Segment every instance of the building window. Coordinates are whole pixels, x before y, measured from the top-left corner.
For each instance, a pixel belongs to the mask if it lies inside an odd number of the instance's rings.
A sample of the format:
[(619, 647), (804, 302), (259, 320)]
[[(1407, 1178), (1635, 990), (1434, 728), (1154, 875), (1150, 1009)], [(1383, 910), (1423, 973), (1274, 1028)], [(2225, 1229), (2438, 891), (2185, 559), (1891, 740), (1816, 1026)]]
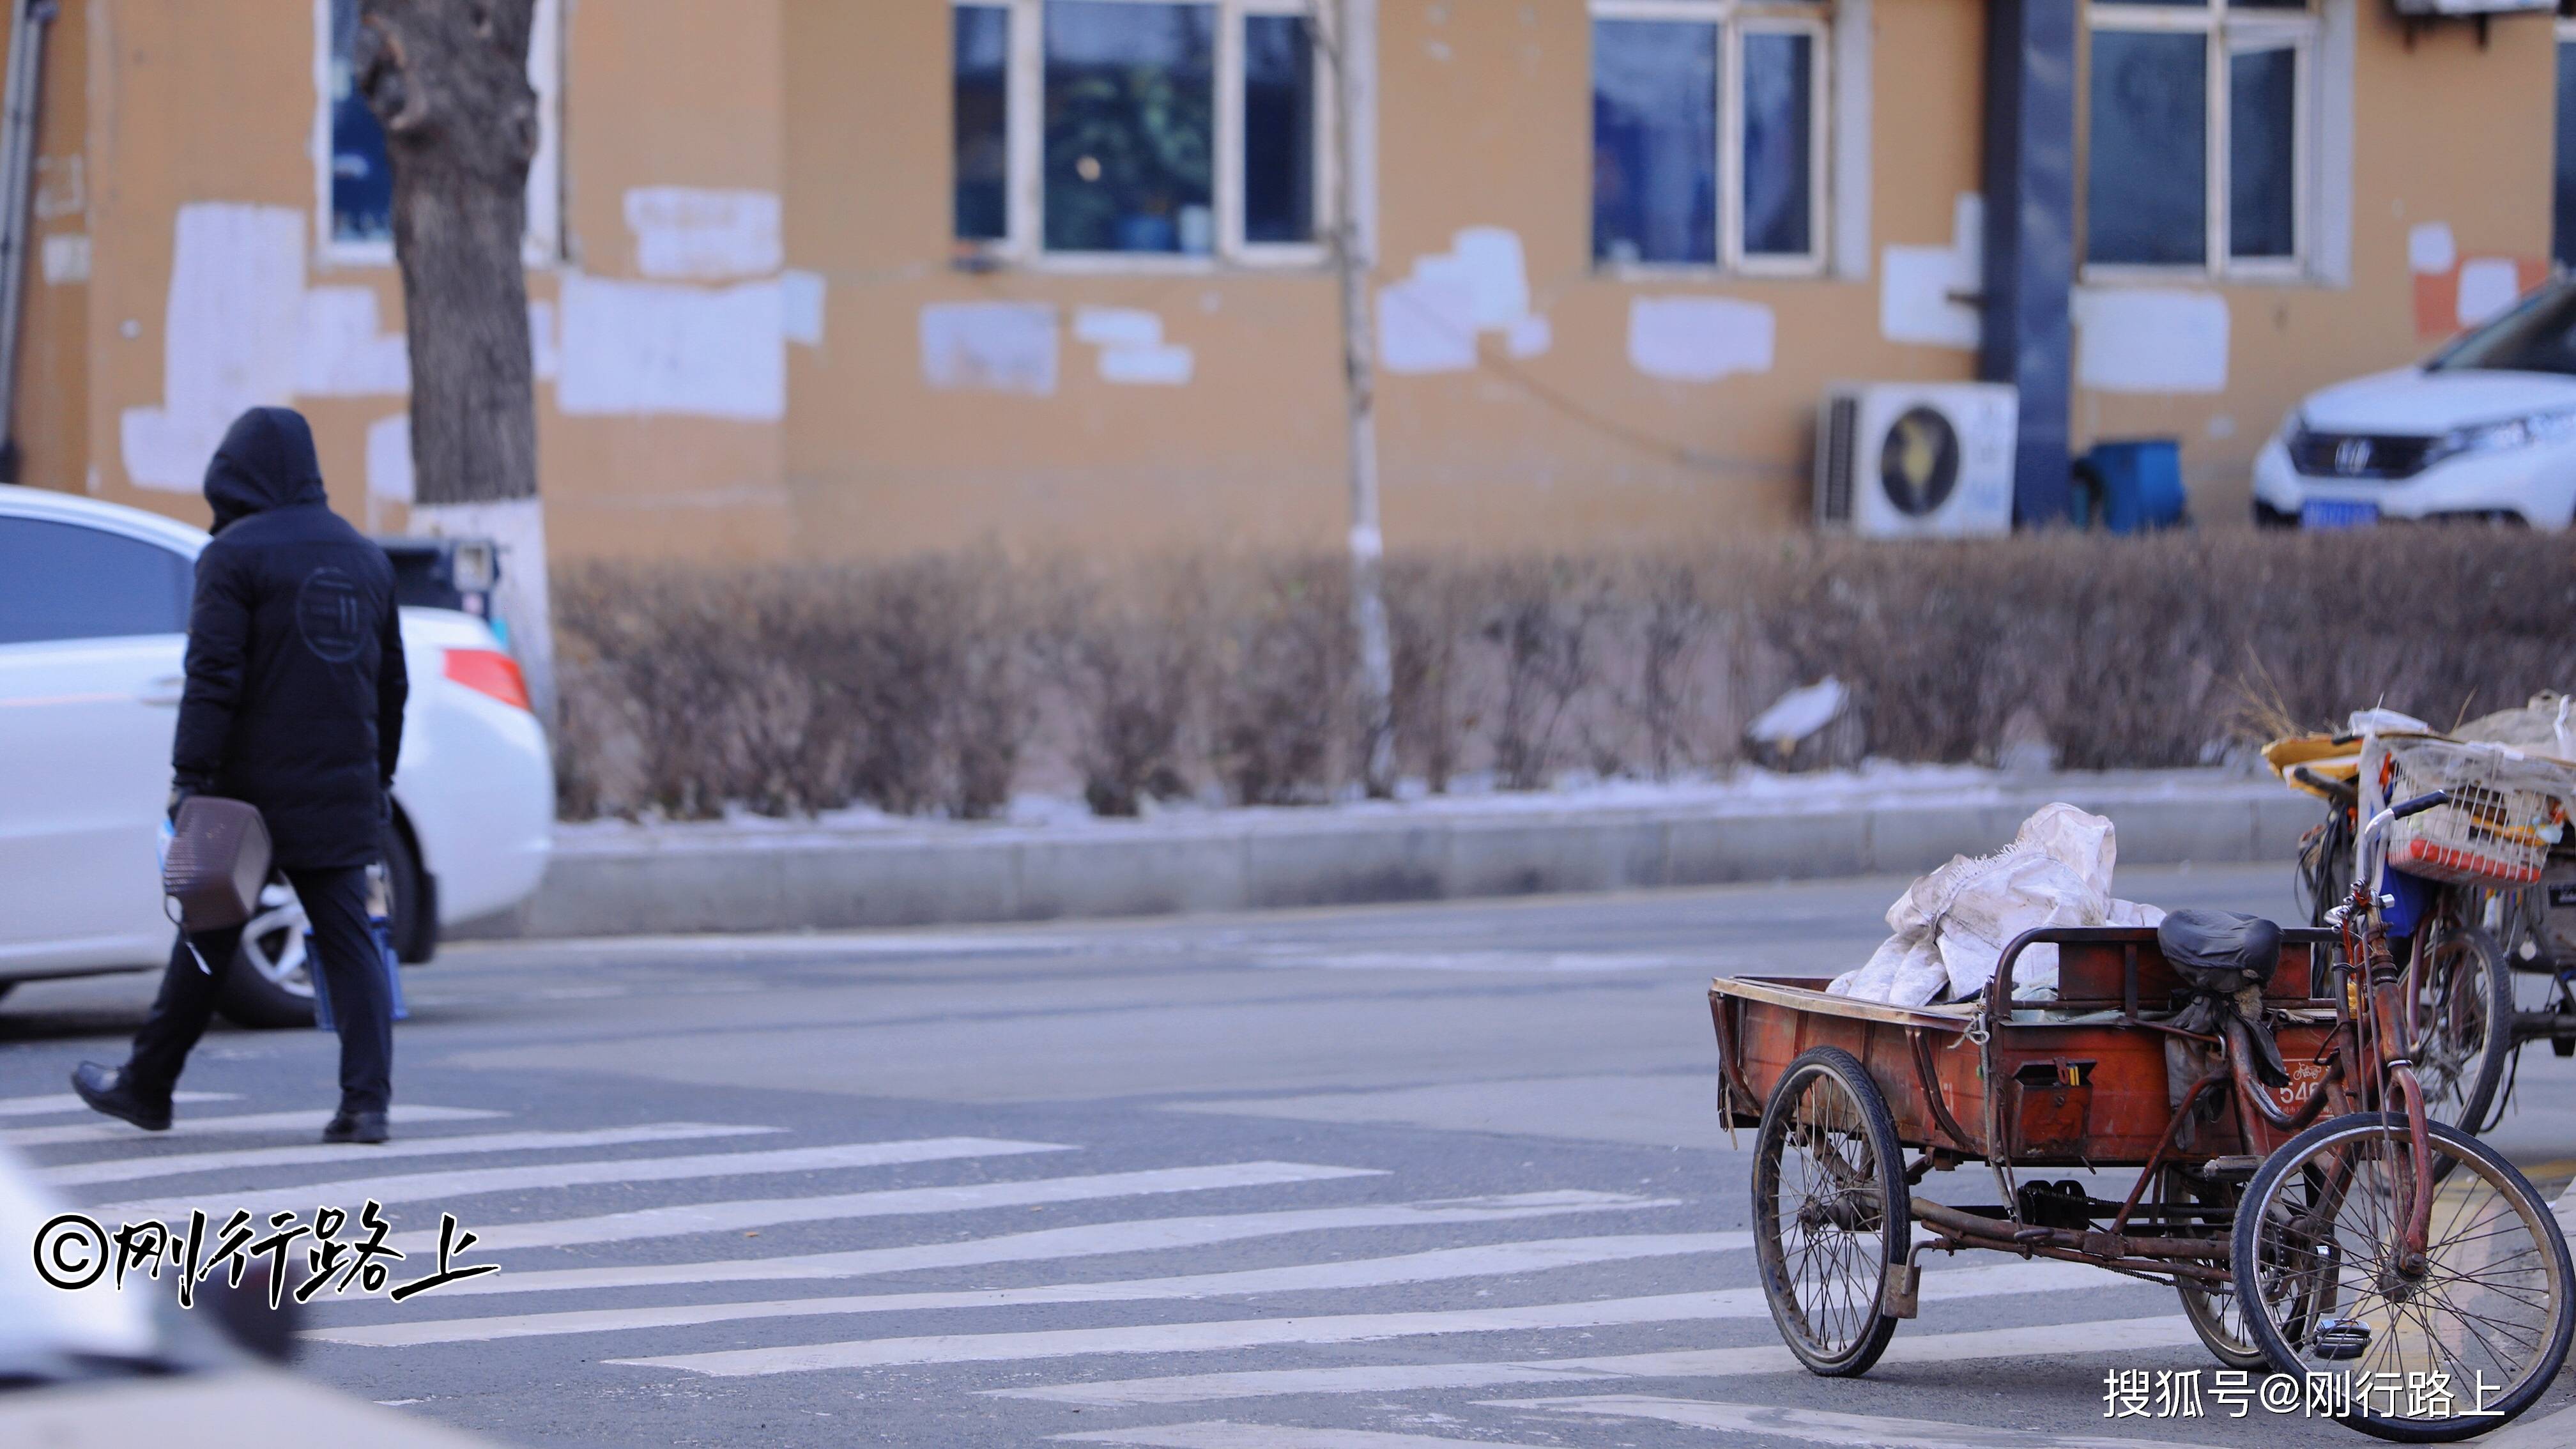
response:
[(1824, 227), (1825, 6), (1814, 3), (1756, 3), (1752, 0), (1593, 0), (1593, 256), (1611, 266), (1722, 266), (1743, 271), (1812, 272), (1821, 268)]
[[(2552, 256), (2559, 266), (2576, 269), (2576, 21), (2561, 19), (2558, 24), (2558, 49)], [(2571, 8), (2562, 2), (2562, 14)]]
[(2297, 274), (2303, 261), (2310, 189), (2311, 71), (2317, 26), (2305, 0), (2091, 0), (2087, 115), (2086, 260), (2093, 268), (2179, 268), (2234, 275)]
[[(358, 29), (359, 0), (315, 0), (317, 115), (314, 146), (317, 165), (317, 222), (319, 249), (326, 259), (359, 264), (386, 264), (392, 262), (392, 178), (382, 128), (353, 81), (351, 56)], [(535, 0), (529, 56), (529, 78), (538, 98), (539, 141), (528, 179), (526, 251), (531, 264), (551, 260), (559, 254), (560, 170), (558, 158), (561, 0)]]
[(969, 254), (1119, 259), (1123, 262), (1304, 261), (1320, 256), (1327, 79), (1303, 0), (954, 0), (954, 235)]

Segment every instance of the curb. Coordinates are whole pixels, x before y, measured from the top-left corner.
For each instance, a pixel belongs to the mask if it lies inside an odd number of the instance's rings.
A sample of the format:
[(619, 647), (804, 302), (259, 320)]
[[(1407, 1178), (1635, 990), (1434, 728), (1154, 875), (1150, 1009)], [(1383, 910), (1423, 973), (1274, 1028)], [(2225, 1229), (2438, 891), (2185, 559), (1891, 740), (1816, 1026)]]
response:
[(2209, 771), (2066, 778), (1971, 791), (1972, 799), (1814, 808), (1754, 801), (1483, 810), (1432, 804), (1345, 810), (1243, 810), (1196, 818), (1058, 827), (946, 824), (863, 830), (644, 827), (566, 832), (536, 895), (515, 911), (447, 931), (451, 939), (565, 938), (1003, 923), (1713, 885), (1753, 881), (1920, 874), (1958, 855), (1996, 850), (2039, 805), (2063, 799), (2114, 820), (2121, 864), (2289, 860), (2320, 808), (2268, 781), (2208, 780)]

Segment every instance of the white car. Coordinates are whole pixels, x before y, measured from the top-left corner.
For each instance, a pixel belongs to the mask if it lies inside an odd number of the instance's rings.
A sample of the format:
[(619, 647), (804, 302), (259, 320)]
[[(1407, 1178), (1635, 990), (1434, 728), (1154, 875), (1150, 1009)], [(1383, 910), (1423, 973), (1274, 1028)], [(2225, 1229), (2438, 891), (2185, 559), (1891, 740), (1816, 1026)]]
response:
[(2563, 280), (2538, 288), (2500, 317), (2458, 338), (2420, 366), (2369, 376), (2321, 390), (2305, 399), (2256, 459), (2254, 485), (2255, 521), (2266, 525), (2350, 526), (2390, 519), (2474, 518), (2562, 530), (2576, 519), (2576, 280)]
[[(24, 980), (157, 968), (165, 963), (174, 933), (159, 888), (155, 845), (165, 810), (195, 558), (209, 540), (205, 532), (147, 512), (26, 487), (0, 486), (0, 995)], [(550, 754), (514, 662), (484, 620), (457, 610), (403, 607), (400, 620), (410, 685), (387, 860), (396, 951), (406, 962), (429, 959), (442, 926), (509, 909), (534, 892), (550, 854), (554, 799)], [(242, 1025), (310, 1025), (313, 1009), (301, 910), (286, 887), (273, 884), (225, 983), (220, 1009)]]

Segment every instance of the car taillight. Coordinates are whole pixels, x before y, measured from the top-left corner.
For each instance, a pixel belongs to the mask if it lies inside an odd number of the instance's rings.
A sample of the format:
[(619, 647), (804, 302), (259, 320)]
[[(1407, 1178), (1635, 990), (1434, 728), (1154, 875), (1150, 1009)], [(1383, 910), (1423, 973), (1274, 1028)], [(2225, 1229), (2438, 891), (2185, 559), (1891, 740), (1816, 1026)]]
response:
[(528, 711), (531, 707), (523, 676), (515, 660), (501, 651), (478, 649), (449, 649), (444, 652), (443, 672), (448, 680), (520, 709)]

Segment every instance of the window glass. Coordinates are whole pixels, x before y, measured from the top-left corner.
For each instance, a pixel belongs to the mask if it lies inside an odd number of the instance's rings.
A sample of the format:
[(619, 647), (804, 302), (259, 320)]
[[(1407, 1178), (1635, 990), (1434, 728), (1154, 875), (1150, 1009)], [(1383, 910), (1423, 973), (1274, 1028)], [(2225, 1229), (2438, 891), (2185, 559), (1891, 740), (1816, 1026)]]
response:
[(1714, 24), (1599, 19), (1593, 25), (1594, 159), (1593, 256), (1601, 261), (1711, 264), (1716, 261), (1718, 30)]
[(1812, 38), (1807, 34), (1748, 33), (1742, 41), (1743, 137), (1743, 252), (1748, 255), (1804, 255), (1812, 251), (1811, 88)]
[(80, 525), (0, 516), (0, 644), (184, 633), (193, 581), (193, 562), (183, 555), (154, 544)]
[(2092, 34), (2089, 96), (2090, 144), (2087, 183), (2087, 259), (2098, 264), (2202, 265), (2207, 255), (2206, 137), (2207, 38), (2200, 34), (2146, 33), (2096, 29)]
[(373, 242), (389, 241), (392, 180), (383, 131), (363, 96), (356, 91), (351, 70), (352, 45), (357, 31), (359, 0), (331, 0), (331, 49), (328, 69), (330, 106), (332, 238), (342, 241)]
[(2229, 222), (2231, 254), (2241, 258), (2289, 257), (2295, 255), (2295, 183), (2296, 51), (2285, 44), (2274, 48), (2238, 51), (2230, 56), (2229, 137)]
[(964, 240), (998, 240), (1007, 236), (1007, 145), (1006, 114), (1009, 11), (999, 7), (959, 6), (954, 11), (953, 161), (955, 235)]
[(1295, 16), (1252, 16), (1245, 20), (1243, 107), (1244, 232), (1247, 243), (1290, 243), (1311, 241), (1315, 236), (1316, 102), (1312, 41), (1305, 20)]
[(1051, 0), (1045, 7), (1044, 243), (1051, 250), (1207, 254), (1214, 249), (1213, 175), (1214, 9), (1206, 4), (1127, 3), (1123, 0)]
[(2576, 267), (2576, 43), (2559, 44), (2553, 243), (2553, 256), (2562, 265)]
[(2431, 370), (2510, 370), (2576, 374), (2576, 282), (2538, 291), (2492, 322), (2454, 343), (2430, 364)]

